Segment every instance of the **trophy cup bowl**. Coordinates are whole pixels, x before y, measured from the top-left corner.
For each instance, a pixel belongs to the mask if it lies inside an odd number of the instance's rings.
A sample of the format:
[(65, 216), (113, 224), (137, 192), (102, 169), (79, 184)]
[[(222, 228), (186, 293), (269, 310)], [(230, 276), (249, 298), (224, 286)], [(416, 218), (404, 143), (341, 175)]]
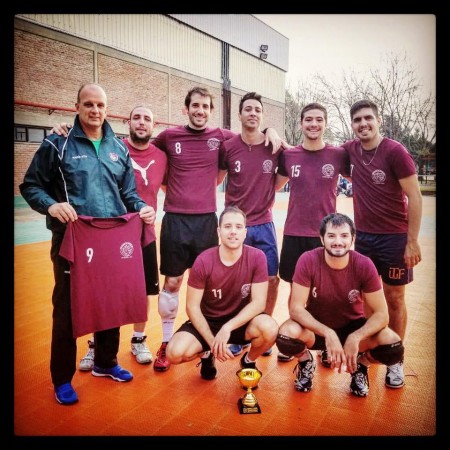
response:
[(240, 383), (243, 387), (247, 389), (247, 393), (243, 397), (238, 400), (238, 404), (239, 410), (241, 414), (247, 414), (262, 413), (258, 402), (255, 396), (252, 391), (252, 388), (255, 388), (258, 384), (263, 373), (257, 369), (249, 368), (244, 368), (236, 372)]

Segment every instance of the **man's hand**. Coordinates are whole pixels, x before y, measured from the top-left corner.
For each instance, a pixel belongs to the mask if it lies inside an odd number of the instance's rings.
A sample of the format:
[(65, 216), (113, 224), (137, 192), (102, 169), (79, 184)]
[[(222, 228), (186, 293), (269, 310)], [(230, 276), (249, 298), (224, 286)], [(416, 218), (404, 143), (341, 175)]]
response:
[(149, 225), (153, 225), (155, 221), (156, 217), (156, 213), (153, 207), (146, 205), (148, 206), (143, 207), (139, 212), (140, 217), (145, 223)]
[(72, 129), (72, 125), (68, 123), (62, 123), (58, 124), (55, 124), (50, 133), (55, 133), (61, 136), (67, 137), (68, 135), (68, 131), (71, 127)]
[(277, 153), (280, 149), (286, 149), (295, 147), (293, 146), (292, 146), (285, 141), (286, 140), (281, 139), (275, 129), (271, 128), (267, 128), (266, 132), (265, 133), (265, 146), (268, 146), (270, 142), (271, 143), (273, 148), (272, 153), (273, 154)]
[(277, 152), (281, 146), (282, 142), (282, 140), (274, 128), (268, 128), (265, 133), (265, 146), (268, 146), (270, 142), (271, 143), (273, 148), (272, 154), (273, 152), (273, 154)]
[(223, 362), (229, 359), (233, 359), (234, 356), (228, 347), (228, 343), (230, 336), (230, 332), (225, 325), (221, 327), (221, 328), (214, 338), (213, 342), (211, 346), (211, 352), (214, 354), (218, 361)]
[(360, 340), (356, 337), (354, 333), (351, 333), (347, 338), (344, 344), (344, 350), (346, 357), (346, 368), (347, 372), (351, 374), (357, 370), (357, 362), (360, 343)]
[(48, 213), (53, 217), (57, 218), (60, 222), (64, 223), (68, 223), (70, 221), (74, 221), (78, 219), (77, 213), (74, 209), (70, 204), (66, 202), (56, 203), (52, 205), (48, 208)]
[(404, 259), (408, 269), (412, 268), (416, 265), (422, 260), (421, 255), (421, 250), (418, 242), (416, 241), (408, 241), (406, 247), (405, 246)]
[(331, 368), (337, 369), (340, 374), (342, 370), (344, 370), (347, 365), (346, 356), (344, 350), (336, 333), (334, 330), (330, 329), (326, 335), (324, 336), (325, 338), (326, 349), (328, 354), (328, 360), (331, 364)]

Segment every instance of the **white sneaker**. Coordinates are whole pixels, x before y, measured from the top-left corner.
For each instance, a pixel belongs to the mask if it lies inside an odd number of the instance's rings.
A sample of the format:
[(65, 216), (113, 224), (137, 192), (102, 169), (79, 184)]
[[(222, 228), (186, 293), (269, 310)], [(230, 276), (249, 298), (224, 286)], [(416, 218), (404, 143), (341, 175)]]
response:
[(405, 383), (404, 378), (403, 361), (393, 365), (387, 366), (387, 370), (385, 380), (385, 385), (390, 388), (394, 388), (395, 389), (403, 387)]
[(89, 349), (85, 356), (80, 360), (79, 369), (79, 370), (84, 371), (90, 371), (92, 370), (94, 366), (94, 362), (95, 350), (94, 342), (90, 340), (88, 340)]
[(131, 344), (131, 353), (136, 357), (136, 361), (141, 364), (148, 364), (152, 362), (153, 356), (147, 345), (145, 341), (147, 336), (141, 337), (132, 337)]

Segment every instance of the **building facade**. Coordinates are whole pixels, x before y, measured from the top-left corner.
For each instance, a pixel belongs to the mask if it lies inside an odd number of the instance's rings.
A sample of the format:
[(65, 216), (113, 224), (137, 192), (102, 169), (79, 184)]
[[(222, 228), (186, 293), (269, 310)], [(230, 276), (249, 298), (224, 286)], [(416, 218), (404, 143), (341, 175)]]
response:
[(255, 91), (262, 95), (265, 109), (265, 127), (272, 126), (284, 137), (285, 99), (285, 74), (288, 69), (288, 39), (249, 14), (174, 14), (170, 15), (152, 14), (19, 14), (14, 19), (14, 194), (19, 195), (18, 186), (39, 144), (55, 123), (66, 122), (74, 123), (76, 93), (82, 83), (97, 82), (105, 88), (108, 96), (108, 120), (117, 134), (126, 136), (128, 129), (126, 121), (131, 109), (138, 104), (148, 104), (154, 112), (156, 125), (154, 135), (169, 126), (184, 124), (188, 121), (183, 114), (184, 99), (188, 90), (197, 85), (206, 87), (213, 93), (215, 109), (208, 124), (239, 131), (238, 110), (239, 100), (246, 92)]

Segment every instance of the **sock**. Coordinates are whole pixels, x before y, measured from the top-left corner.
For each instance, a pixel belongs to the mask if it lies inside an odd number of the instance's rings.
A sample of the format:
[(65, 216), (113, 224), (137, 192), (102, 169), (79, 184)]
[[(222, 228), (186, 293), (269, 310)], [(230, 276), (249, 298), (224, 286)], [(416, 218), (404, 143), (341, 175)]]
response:
[(162, 323), (162, 334), (163, 332), (162, 341), (167, 343), (171, 338), (174, 332), (174, 325), (178, 309), (179, 303), (179, 292), (172, 293), (168, 292), (163, 289), (160, 293), (158, 299), (158, 311), (160, 315)]
[(306, 348), (305, 351), (298, 357), (298, 361), (301, 362), (311, 360), (311, 358), (310, 354)]
[(201, 357), (203, 359), (205, 359), (209, 357), (211, 353), (210, 351), (205, 351)]
[(174, 325), (175, 319), (166, 319), (162, 322), (163, 336), (163, 342), (168, 342), (172, 336), (174, 331)]
[(144, 332), (142, 332), (134, 331), (133, 334), (132, 338), (133, 337), (141, 338), (145, 335)]
[(256, 361), (254, 360), (250, 360), (249, 355), (247, 352), (244, 359), (245, 364), (246, 363), (253, 363)]
[(362, 353), (360, 353), (357, 359), (357, 363), (359, 363), (367, 367), (371, 366), (370, 365), (370, 362), (366, 356), (366, 353), (364, 352)]

